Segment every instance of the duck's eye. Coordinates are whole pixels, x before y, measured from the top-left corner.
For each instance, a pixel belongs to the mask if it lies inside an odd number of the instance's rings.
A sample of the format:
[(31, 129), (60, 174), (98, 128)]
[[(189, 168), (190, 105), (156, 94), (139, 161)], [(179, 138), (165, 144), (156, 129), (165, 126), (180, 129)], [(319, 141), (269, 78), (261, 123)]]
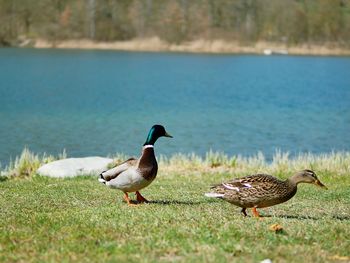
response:
[(310, 172), (309, 171), (308, 175), (315, 178), (315, 174)]

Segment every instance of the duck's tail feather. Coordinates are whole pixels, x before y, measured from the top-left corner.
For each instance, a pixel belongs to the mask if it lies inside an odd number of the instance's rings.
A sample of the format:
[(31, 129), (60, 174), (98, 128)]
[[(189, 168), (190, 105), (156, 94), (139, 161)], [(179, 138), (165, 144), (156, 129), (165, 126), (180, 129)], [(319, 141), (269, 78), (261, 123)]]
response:
[(106, 180), (104, 179), (102, 174), (103, 172), (100, 174), (100, 176), (98, 180), (100, 182), (104, 184), (106, 184)]
[(224, 197), (224, 194), (216, 193), (205, 193), (206, 198), (207, 197), (214, 198), (220, 198)]

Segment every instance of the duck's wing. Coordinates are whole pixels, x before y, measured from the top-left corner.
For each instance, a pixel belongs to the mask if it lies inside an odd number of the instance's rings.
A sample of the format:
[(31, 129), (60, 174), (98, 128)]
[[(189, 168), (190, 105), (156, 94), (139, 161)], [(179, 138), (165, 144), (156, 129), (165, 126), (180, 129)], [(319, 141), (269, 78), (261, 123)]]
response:
[(272, 176), (265, 174), (253, 174), (255, 175), (250, 175), (245, 177), (234, 179), (230, 181), (219, 184), (212, 187), (212, 188), (216, 189), (225, 190), (234, 190), (238, 192), (242, 190), (245, 190), (259, 188), (264, 186), (264, 188), (269, 185), (271, 184), (275, 184), (277, 179)]
[(120, 164), (115, 167), (103, 172), (100, 175), (101, 179), (105, 180), (106, 182), (116, 178), (119, 175), (126, 170), (137, 165), (137, 159), (135, 158), (131, 158)]

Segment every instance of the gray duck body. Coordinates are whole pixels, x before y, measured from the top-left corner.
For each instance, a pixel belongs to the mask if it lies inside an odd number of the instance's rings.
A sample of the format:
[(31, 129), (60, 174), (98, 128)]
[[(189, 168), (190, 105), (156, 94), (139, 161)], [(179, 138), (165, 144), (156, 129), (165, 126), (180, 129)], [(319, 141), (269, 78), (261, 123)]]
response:
[(138, 191), (148, 186), (156, 177), (158, 169), (158, 165), (156, 159), (154, 149), (154, 144), (159, 137), (173, 137), (166, 132), (164, 127), (160, 125), (153, 125), (149, 132), (146, 141), (143, 146), (141, 155), (139, 159), (131, 158), (113, 168), (103, 172), (100, 175), (99, 181), (109, 187), (120, 190), (124, 192), (124, 199), (129, 205), (133, 205), (127, 193), (136, 192), (137, 201), (142, 202), (148, 202)]
[(156, 178), (158, 167), (154, 152), (153, 146), (144, 146), (143, 148), (141, 157), (139, 159), (131, 158), (115, 167), (111, 169), (106, 171), (101, 174), (104, 180), (106, 185), (112, 188), (118, 189), (124, 192), (133, 192), (141, 190), (147, 186)]

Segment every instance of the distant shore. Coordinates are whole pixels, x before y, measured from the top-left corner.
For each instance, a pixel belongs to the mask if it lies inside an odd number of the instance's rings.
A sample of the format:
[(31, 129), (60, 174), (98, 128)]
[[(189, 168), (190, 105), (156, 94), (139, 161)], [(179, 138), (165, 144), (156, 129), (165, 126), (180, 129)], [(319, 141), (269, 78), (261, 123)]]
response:
[[(137, 39), (126, 41), (104, 42), (98, 42), (86, 39), (80, 40), (48, 41), (49, 40), (39, 39), (33, 41), (32, 46), (35, 48), (48, 48), (71, 49), (87, 49), (110, 50), (132, 51), (163, 52), (176, 52), (199, 53), (206, 53), (219, 54), (223, 53), (240, 54), (263, 54), (267, 55), (274, 54), (279, 54), (283, 55), (287, 54), (294, 55), (319, 55), (350, 56), (350, 49), (341, 48), (336, 46), (328, 45), (307, 45), (289, 46), (278, 43), (264, 42), (258, 42), (253, 45), (247, 45), (245, 46), (236, 42), (221, 40), (204, 40), (204, 39), (186, 42), (179, 44), (170, 44), (156, 37), (153, 38)], [(19, 45), (25, 47), (28, 45)]]

